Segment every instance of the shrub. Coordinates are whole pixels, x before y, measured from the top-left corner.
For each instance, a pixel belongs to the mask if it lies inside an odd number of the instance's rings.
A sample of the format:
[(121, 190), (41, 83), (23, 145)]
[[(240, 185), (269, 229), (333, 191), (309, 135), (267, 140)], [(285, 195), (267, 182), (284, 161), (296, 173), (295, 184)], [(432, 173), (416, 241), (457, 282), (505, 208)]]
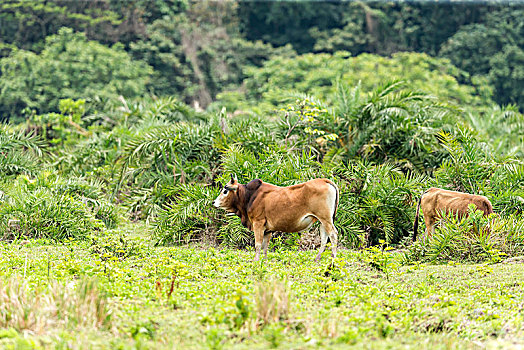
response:
[(0, 230), (5, 238), (48, 238), (60, 240), (68, 238), (85, 238), (94, 230), (116, 227), (120, 217), (115, 206), (105, 200), (99, 184), (88, 182), (81, 178), (70, 178), (66, 180), (56, 175), (43, 171), (37, 178), (32, 179), (26, 176), (20, 176), (6, 191), (6, 196), (0, 204)]
[(396, 80), (406, 81), (412, 89), (423, 91), (448, 101), (458, 102), (458, 104), (479, 106), (491, 102), (489, 95), (481, 98), (475, 95), (475, 88), (465, 85), (458, 84), (457, 78), (461, 78), (465, 74), (445, 59), (434, 58), (422, 53), (398, 52), (389, 57), (383, 57), (371, 54), (363, 54), (353, 57), (347, 52), (340, 51), (333, 54), (306, 54), (291, 58), (285, 57), (275, 57), (266, 61), (261, 68), (252, 68), (247, 71), (248, 76), (245, 81), (247, 98), (256, 101), (261, 99), (274, 105), (278, 105), (289, 92), (296, 91), (314, 95), (332, 102), (337, 102), (334, 94), (337, 80), (346, 83), (350, 86), (354, 86), (361, 82), (365, 91), (370, 91), (387, 81)]
[(211, 205), (213, 200), (219, 194), (219, 189), (208, 186), (196, 185), (179, 185), (166, 190), (165, 194), (170, 197), (174, 198), (173, 202), (164, 206), (160, 212), (157, 219), (154, 223), (153, 237), (158, 244), (186, 244), (193, 240), (202, 239), (204, 235), (210, 231), (214, 231), (219, 227), (221, 222), (214, 219), (218, 213), (215, 208)]
[(85, 238), (91, 231), (102, 228), (102, 224), (96, 220), (85, 204), (66, 194), (57, 195), (46, 189), (38, 189), (34, 191), (22, 191), (10, 196), (8, 201), (3, 203), (0, 207), (0, 230), (4, 239), (37, 238), (50, 238), (60, 240), (71, 238)]
[(424, 177), (412, 174), (405, 175), (400, 169), (390, 164), (374, 165), (358, 162), (351, 162), (346, 165), (340, 166), (333, 169), (335, 175), (343, 181), (338, 181), (340, 189), (340, 204), (335, 224), (339, 229), (342, 242), (351, 247), (360, 246), (364, 244), (378, 244), (379, 240), (383, 240), (390, 244), (396, 244), (404, 237), (409, 235), (414, 216), (412, 205), (417, 201), (420, 194)]
[(360, 83), (351, 89), (343, 84), (338, 84), (332, 109), (322, 102), (309, 97), (299, 96), (296, 102), (288, 105), (281, 120), (281, 138), (296, 147), (311, 147), (327, 157), (347, 160), (360, 158), (379, 163), (388, 161), (397, 163), (407, 170), (433, 171), (446, 155), (435, 136), (440, 129), (451, 130), (458, 118), (455, 109), (440, 102), (432, 96), (412, 89), (404, 82), (392, 81), (376, 87), (367, 95), (362, 89)]

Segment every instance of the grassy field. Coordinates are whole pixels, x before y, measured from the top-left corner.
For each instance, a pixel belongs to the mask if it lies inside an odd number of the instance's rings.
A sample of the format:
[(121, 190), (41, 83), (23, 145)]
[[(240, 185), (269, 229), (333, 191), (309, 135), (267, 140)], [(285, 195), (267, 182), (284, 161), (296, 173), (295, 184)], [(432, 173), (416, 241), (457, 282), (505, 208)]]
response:
[(523, 296), (524, 270), (518, 258), (492, 265), (402, 265), (402, 252), (375, 250), (360, 251), (342, 250), (332, 267), (327, 251), (319, 264), (314, 262), (315, 251), (280, 251), (270, 253), (266, 261), (252, 262), (253, 252), (199, 247), (153, 247), (144, 237), (145, 226), (140, 225), (94, 237), (89, 241), (73, 241), (61, 244), (40, 241), (2, 242), (0, 248), (0, 348), (227, 348), (250, 349), (281, 348), (285, 349), (326, 348), (474, 348), (518, 348), (524, 346)]

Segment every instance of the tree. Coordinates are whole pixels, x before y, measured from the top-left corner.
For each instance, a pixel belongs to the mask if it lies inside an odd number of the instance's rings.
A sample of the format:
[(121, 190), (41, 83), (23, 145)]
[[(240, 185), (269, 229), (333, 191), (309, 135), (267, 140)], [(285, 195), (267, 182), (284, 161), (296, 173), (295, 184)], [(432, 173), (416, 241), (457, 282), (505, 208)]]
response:
[(506, 41), (505, 35), (496, 28), (490, 28), (483, 24), (472, 24), (463, 27), (444, 44), (439, 55), (449, 58), (451, 62), (472, 75), (487, 74), (491, 68), (489, 61), (492, 56), (501, 51)]
[(135, 57), (146, 61), (155, 69), (151, 89), (156, 95), (176, 95), (188, 103), (193, 104), (197, 102), (199, 106), (205, 108), (213, 101), (218, 93), (224, 90), (237, 88), (245, 76), (245, 66), (261, 65), (264, 60), (277, 53), (284, 54), (290, 51), (287, 47), (276, 51), (270, 45), (260, 42), (250, 42), (242, 38), (238, 30), (238, 21), (235, 10), (237, 5), (233, 2), (192, 2), (186, 11), (175, 15), (170, 15), (156, 20), (147, 27), (147, 36), (138, 42), (131, 44), (131, 51)]
[[(483, 85), (474, 87), (458, 84), (457, 79), (464, 73), (452, 65), (448, 60), (433, 58), (425, 54), (411, 53), (398, 53), (389, 58), (368, 54), (352, 57), (346, 52), (338, 52), (334, 54), (305, 54), (294, 58), (276, 57), (265, 62), (263, 67), (248, 70), (248, 77), (245, 81), (247, 99), (255, 103), (262, 98), (277, 106), (293, 92), (305, 93), (332, 102), (336, 88), (336, 82), (339, 81), (350, 86), (356, 86), (360, 81), (363, 91), (370, 91), (388, 81), (399, 80), (405, 81), (411, 89), (423, 91), (458, 105), (481, 106), (491, 103), (489, 92)], [(485, 93), (479, 97), (475, 88)]]
[(240, 1), (238, 8), (238, 16), (240, 20), (240, 28), (245, 38), (251, 41), (261, 40), (278, 47), (291, 44), (296, 51), (300, 53), (311, 52), (315, 44), (315, 39), (307, 30), (314, 26), (321, 30), (342, 27), (343, 13), (341, 9), (348, 5), (341, 3), (331, 2), (297, 1), (288, 2), (282, 1), (269, 2), (257, 1)]
[(2, 41), (13, 44), (19, 48), (30, 50), (39, 51), (43, 48), (44, 40), (48, 35), (56, 34), (61, 27), (71, 27), (87, 32), (89, 38), (101, 40), (107, 43), (115, 43), (119, 38), (117, 28), (122, 22), (121, 17), (110, 9), (108, 0), (81, 1), (53, 0), (7, 0), (0, 3), (0, 37)]
[(73, 33), (72, 29), (62, 28), (57, 35), (53, 35), (46, 38), (46, 46), (40, 55), (28, 51), (18, 50), (13, 51), (10, 56), (0, 59), (0, 117), (6, 119), (19, 117), (21, 112), (26, 108), (34, 109), (39, 113), (58, 111), (58, 101), (64, 98), (79, 99), (84, 98), (90, 101), (103, 103), (110, 99), (114, 99), (121, 95), (125, 97), (133, 97), (143, 95), (151, 68), (141, 61), (133, 61), (120, 45), (116, 45), (110, 48), (94, 41), (88, 41), (83, 33)]
[(521, 68), (522, 64), (522, 54), (524, 47), (524, 24), (521, 19), (524, 15), (524, 10), (521, 5), (513, 5), (498, 9), (487, 15), (483, 23), (464, 26), (443, 45), (440, 51), (440, 55), (447, 57), (458, 67), (466, 71), (471, 75), (464, 80), (469, 83), (479, 77), (488, 78), (495, 89), (494, 100), (501, 104), (516, 103), (522, 106), (523, 97), (521, 89), (523, 76)]
[(519, 106), (521, 110), (524, 110), (524, 91), (522, 87), (524, 86), (524, 50), (517, 46), (511, 45), (506, 45), (503, 51), (494, 55), (490, 61), (491, 69), (489, 73), (489, 78), (495, 89), (495, 97), (497, 101), (502, 104), (506, 104), (515, 103)]

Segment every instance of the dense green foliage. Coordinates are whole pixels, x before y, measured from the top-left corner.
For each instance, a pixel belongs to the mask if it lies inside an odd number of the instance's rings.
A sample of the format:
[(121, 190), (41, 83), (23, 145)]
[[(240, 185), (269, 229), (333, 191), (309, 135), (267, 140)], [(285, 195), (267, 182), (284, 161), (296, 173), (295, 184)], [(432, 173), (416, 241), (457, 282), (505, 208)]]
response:
[(69, 29), (61, 29), (57, 35), (47, 37), (45, 49), (39, 54), (22, 50), (15, 50), (10, 56), (0, 59), (0, 65), (2, 85), (0, 95), (0, 116), (4, 119), (17, 119), (24, 108), (33, 109), (40, 113), (57, 110), (59, 98), (89, 98), (102, 104), (121, 95), (125, 97), (136, 97), (144, 94), (147, 77), (150, 72), (147, 66), (141, 62), (133, 62), (127, 53), (119, 45), (109, 48), (98, 43), (87, 41), (84, 35), (78, 33), (74, 33)]
[[(3, 224), (5, 237), (85, 237), (88, 231), (115, 227), (121, 214), (131, 220), (144, 220), (153, 226), (152, 236), (157, 245), (201, 241), (233, 247), (250, 247), (253, 237), (234, 220), (208, 206), (218, 191), (217, 183), (234, 172), (243, 183), (255, 178), (283, 186), (320, 176), (338, 182), (341, 192), (338, 222), (342, 244), (350, 248), (376, 244), (381, 240), (397, 245), (410, 235), (415, 203), (423, 189), (432, 186), (488, 195), (499, 213), (506, 215), (522, 213), (522, 171), (523, 120), (519, 104), (501, 107), (494, 104), (502, 91), (520, 94), (518, 70), (521, 41), (519, 26), (512, 27), (507, 42), (501, 40), (500, 31), (519, 16), (520, 7), (450, 5), (333, 3), (191, 3), (163, 1), (123, 4), (102, 0), (92, 5), (73, 5), (66, 2), (9, 2), (2, 5), (2, 19), (14, 36), (3, 45), (1, 115), (18, 125), (6, 126), (2, 130)], [(35, 20), (42, 16), (55, 22), (44, 23), (48, 36), (23, 38), (22, 34), (35, 29), (29, 23), (21, 24), (21, 18)], [(287, 13), (297, 17), (297, 21), (271, 40), (264, 34)], [(439, 19), (451, 26), (430, 38), (424, 24)], [(471, 62), (457, 58), (469, 55), (465, 45), (485, 45), (483, 57), (473, 57)], [(397, 29), (397, 48), (376, 49), (390, 38), (387, 28)], [(299, 41), (297, 32), (316, 16), (318, 23)], [(276, 246), (300, 244), (296, 235), (275, 242)], [(415, 34), (398, 35), (408, 23)], [(507, 60), (507, 64), (491, 67), (491, 60)], [(428, 53), (395, 52), (403, 47)], [(32, 208), (41, 207), (40, 216), (30, 216)], [(443, 19), (445, 9), (452, 9), (454, 15)], [(253, 23), (264, 18), (266, 23), (254, 29)], [(480, 39), (488, 27), (490, 41)], [(466, 9), (472, 17), (466, 20), (460, 11)], [(413, 23), (415, 14), (423, 17)], [(438, 53), (447, 58), (431, 57)]]
[[(49, 50), (48, 38), (58, 34), (65, 26), (76, 32), (83, 32), (88, 41), (88, 52), (101, 52), (94, 42), (110, 47), (119, 42), (133, 59), (145, 61), (154, 70), (148, 73), (147, 92), (160, 96), (176, 95), (184, 102), (206, 107), (222, 92), (242, 88), (242, 83), (251, 68), (260, 66), (268, 59), (279, 55), (280, 60), (299, 54), (349, 52), (353, 58), (365, 53), (387, 56), (401, 52), (418, 52), (449, 60), (460, 69), (450, 73), (447, 63), (422, 58), (431, 66), (481, 91), (481, 98), (493, 98), (497, 103), (522, 105), (522, 73), (520, 69), (524, 41), (522, 33), (523, 4), (506, 4), (497, 2), (475, 3), (453, 3), (409, 2), (391, 3), (369, 2), (227, 2), (188, 2), (184, 0), (127, 1), (113, 0), (100, 0), (85, 2), (30, 0), (7, 0), (0, 5), (0, 57), (13, 58), (6, 63), (17, 66), (19, 60), (35, 60), (28, 52), (39, 54)], [(23, 98), (28, 78), (23, 76), (11, 88), (9, 102), (17, 105), (6, 110), (20, 112), (34, 98)], [(72, 94), (66, 82), (40, 97), (49, 102), (58, 91), (60, 98), (86, 97)], [(120, 67), (123, 58), (116, 52), (106, 51), (105, 58), (95, 66)], [(141, 73), (128, 64), (128, 69), (120, 69), (119, 78), (132, 77), (139, 88)], [(463, 94), (453, 95), (448, 86), (430, 91), (448, 94), (453, 99), (463, 99)], [(97, 85), (99, 95), (105, 96), (113, 92), (114, 86), (109, 83), (109, 92)], [(320, 85), (330, 84), (334, 74), (327, 72)], [(34, 72), (23, 65), (18, 70), (27, 73)], [(56, 112), (57, 105), (40, 106)], [(3, 118), (16, 118), (2, 110)], [(37, 61), (54, 57), (49, 53)], [(342, 70), (345, 75), (358, 69)], [(0, 80), (4, 86), (7, 81), (0, 76)], [(336, 78), (342, 74), (335, 68)], [(362, 77), (363, 84), (367, 84), (367, 77)], [(51, 63), (61, 66), (60, 60)], [(417, 59), (412, 65), (421, 64)], [(370, 59), (363, 55), (364, 62)]]
[(463, 73), (444, 59), (435, 59), (424, 54), (406, 53), (394, 54), (391, 58), (387, 58), (369, 54), (363, 54), (353, 58), (346, 52), (339, 52), (335, 54), (308, 54), (291, 58), (277, 57), (264, 63), (263, 67), (250, 69), (248, 77), (245, 81), (246, 87), (246, 97), (251, 104), (261, 98), (276, 105), (288, 94), (293, 91), (301, 92), (328, 99), (335, 102), (334, 93), (337, 87), (337, 82), (352, 86), (360, 84), (365, 91), (369, 91), (392, 80), (397, 80), (406, 82), (411, 90), (420, 90), (439, 97), (446, 101), (467, 106), (477, 106), (490, 103), (490, 87), (485, 85), (470, 86), (458, 84), (457, 79)]

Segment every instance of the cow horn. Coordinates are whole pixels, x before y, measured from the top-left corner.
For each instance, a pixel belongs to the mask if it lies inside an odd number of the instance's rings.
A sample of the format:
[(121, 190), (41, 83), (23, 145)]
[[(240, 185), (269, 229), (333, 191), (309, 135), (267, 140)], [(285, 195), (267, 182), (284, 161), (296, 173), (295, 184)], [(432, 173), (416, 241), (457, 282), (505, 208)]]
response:
[(231, 186), (225, 185), (224, 188), (229, 191), (236, 191), (238, 187), (236, 186)]

